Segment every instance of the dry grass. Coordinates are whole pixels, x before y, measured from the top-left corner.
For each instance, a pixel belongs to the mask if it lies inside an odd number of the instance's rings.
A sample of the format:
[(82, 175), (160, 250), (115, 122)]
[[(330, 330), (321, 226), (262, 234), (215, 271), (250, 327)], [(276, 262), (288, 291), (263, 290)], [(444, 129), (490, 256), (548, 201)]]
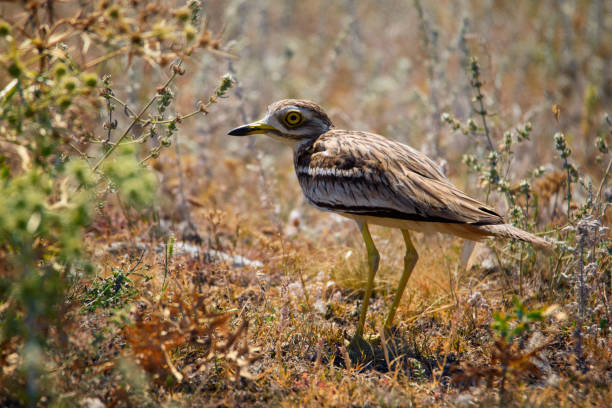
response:
[[(595, 148), (597, 136), (610, 143), (610, 128), (602, 118), (612, 105), (610, 4), (600, 1), (503, 3), (479, 1), (445, 2), (261, 2), (210, 0), (202, 5), (211, 32), (222, 34), (212, 51), (184, 60), (185, 73), (174, 82), (177, 112), (192, 112), (194, 102), (213, 94), (218, 78), (229, 70), (237, 82), (233, 92), (208, 115), (183, 123), (172, 143), (179, 143), (149, 162), (160, 184), (156, 202), (147, 210), (131, 209), (110, 192), (85, 232), (85, 244), (96, 273), (72, 282), (61, 325), (51, 330), (38, 405), (73, 406), (97, 399), (107, 406), (612, 406), (612, 340), (609, 323), (610, 258), (597, 257), (584, 312), (575, 286), (578, 240), (563, 227), (579, 222), (566, 216), (566, 174), (553, 144), (554, 132), (563, 131), (573, 149), (571, 159), (583, 180), (591, 180), (596, 191), (611, 155)], [(486, 162), (487, 150), (482, 131), (467, 136), (446, 128), (439, 116), (448, 111), (463, 123), (470, 117), (480, 124), (470, 102), (473, 95), (467, 63), (472, 55), (480, 59), (489, 125), (495, 146), (503, 144), (503, 133), (531, 122), (531, 140), (515, 145), (507, 175), (514, 189), (539, 165), (548, 170), (532, 183), (538, 213), (525, 224), (569, 244), (550, 257), (515, 244), (489, 242), (492, 267), (464, 269), (459, 265), (463, 241), (455, 237), (414, 235), (420, 258), (396, 315), (393, 338), (386, 338), (380, 329), (400, 275), (404, 249), (399, 232), (376, 227), (371, 230), (382, 259), (366, 324), (366, 334), (383, 334), (372, 344), (373, 358), (365, 362), (350, 358), (343, 344), (354, 332), (366, 278), (365, 249), (353, 222), (308, 207), (293, 174), (291, 152), (270, 139), (229, 138), (226, 130), (262, 115), (268, 103), (287, 97), (311, 98), (325, 106), (337, 127), (368, 130), (408, 143), (447, 163), (448, 176), (468, 193), (485, 200), (487, 185), (460, 160), (466, 152)], [(96, 67), (98, 74), (112, 73), (115, 96), (139, 106), (155, 88), (151, 77), (167, 79), (167, 71), (126, 54)], [(20, 406), (26, 398), (11, 390), (28, 385), (19, 368), (25, 355), (19, 339), (1, 341), (0, 405)], [(491, 327), (495, 312), (511, 313), (515, 296), (530, 310), (557, 306), (510, 344), (500, 343), (500, 334)], [(587, 189), (574, 182), (571, 209), (576, 214), (589, 198)], [(509, 210), (504, 194), (492, 192), (488, 201), (503, 211)], [(87, 118), (102, 136), (105, 117), (102, 98), (100, 116)], [(596, 246), (610, 251), (609, 232), (603, 231)], [(598, 202), (610, 205), (610, 185), (606, 181)], [(551, 112), (553, 103), (562, 107), (558, 122)], [(601, 218), (605, 227), (611, 218), (609, 209)], [(149, 140), (140, 153), (146, 155), (153, 146)], [(119, 106), (115, 117), (126, 123)], [(585, 326), (577, 336), (576, 324)]]

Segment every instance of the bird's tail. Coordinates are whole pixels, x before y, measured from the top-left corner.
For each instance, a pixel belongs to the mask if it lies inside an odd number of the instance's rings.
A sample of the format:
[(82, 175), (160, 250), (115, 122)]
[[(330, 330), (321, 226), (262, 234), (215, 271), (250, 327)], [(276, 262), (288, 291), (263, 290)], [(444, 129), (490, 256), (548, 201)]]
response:
[(512, 238), (531, 243), (538, 248), (547, 251), (551, 251), (553, 247), (552, 243), (545, 239), (536, 236), (526, 231), (520, 229), (509, 224), (493, 224), (487, 225), (478, 226), (478, 229), (491, 235), (504, 238)]

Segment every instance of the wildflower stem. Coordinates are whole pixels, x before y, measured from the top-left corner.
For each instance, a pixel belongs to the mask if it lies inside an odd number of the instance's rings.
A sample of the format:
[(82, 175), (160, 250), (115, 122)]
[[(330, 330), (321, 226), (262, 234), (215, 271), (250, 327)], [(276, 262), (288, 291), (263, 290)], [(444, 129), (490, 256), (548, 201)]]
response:
[(478, 60), (476, 57), (472, 57), (470, 66), (472, 73), (472, 77), (471, 84), (474, 89), (476, 93), (475, 98), (479, 104), (479, 108), (476, 112), (481, 116), (486, 139), (487, 139), (488, 147), (491, 152), (495, 151), (495, 149), (491, 139), (490, 132), (487, 124), (486, 117), (488, 113), (485, 109), (483, 99), (484, 101), (484, 96), (481, 91), (481, 88), (483, 84), (480, 79), (480, 68)]
[[(134, 111), (127, 105), (127, 103), (113, 95), (108, 95), (109, 99), (111, 99), (122, 106), (130, 115), (133, 115), (132, 119), (136, 118), (139, 122), (153, 125), (166, 124), (176, 120), (180, 120), (187, 119), (196, 115), (203, 112), (201, 108), (182, 116), (178, 114), (174, 119), (160, 120), (146, 120), (141, 117), (138, 117)], [(207, 108), (210, 104), (205, 105)]]
[(598, 189), (597, 196), (597, 200), (601, 202), (601, 200), (600, 200), (603, 187), (606, 183), (608, 177), (611, 170), (612, 163), (612, 159), (610, 159), (599, 186)]
[(484, 108), (483, 101), (483, 96), (480, 91), (480, 87), (476, 87), (477, 93), (477, 98), (479, 101), (480, 109), (479, 113), (482, 119), (484, 131), (485, 131), (485, 135), (487, 140), (489, 149), (490, 151), (494, 151), (495, 150), (491, 139), (490, 136), (489, 130), (486, 119), (486, 112)]
[[(121, 136), (105, 153), (96, 164), (93, 168), (93, 171), (96, 171), (100, 166), (114, 151), (120, 144), (123, 140), (129, 133), (133, 127), (142, 117), (146, 112), (150, 106), (154, 103), (158, 96), (157, 92), (149, 101), (136, 117), (132, 121), (128, 127)], [(163, 86), (162, 89), (165, 89), (176, 77), (178, 73), (174, 69), (170, 77)]]
[(570, 221), (571, 217), (571, 200), (572, 196), (571, 191), (571, 177), (570, 168), (568, 165), (567, 159), (564, 159), (564, 167), (566, 167), (567, 179), (567, 192), (566, 196), (567, 202), (567, 216), (568, 222)]
[(94, 67), (99, 64), (103, 62), (113, 58), (126, 52), (129, 48), (128, 46), (125, 46), (121, 48), (95, 59), (84, 65), (83, 70), (84, 71)]
[(575, 334), (576, 338), (576, 342), (575, 351), (578, 362), (578, 368), (584, 373), (586, 370), (582, 354), (582, 329), (584, 318), (585, 303), (584, 279), (584, 249), (583, 244), (579, 243), (580, 251), (578, 263), (579, 269), (579, 298), (580, 306), (579, 315), (576, 324), (576, 330)]
[[(222, 81), (215, 91), (215, 94), (209, 98), (208, 102), (200, 104), (197, 110), (179, 118), (178, 116), (173, 119), (158, 121), (150, 121), (151, 124), (167, 124), (192, 117), (199, 113), (207, 114), (207, 109), (212, 105), (217, 102), (219, 98), (223, 97), (228, 89), (233, 85), (233, 79), (227, 75), (222, 78)], [(160, 145), (152, 149), (151, 153), (141, 160), (138, 164), (142, 165), (150, 159), (156, 156), (162, 146)], [(140, 120), (140, 114), (139, 117), (135, 118), (134, 121)], [(117, 143), (121, 142), (120, 138)]]

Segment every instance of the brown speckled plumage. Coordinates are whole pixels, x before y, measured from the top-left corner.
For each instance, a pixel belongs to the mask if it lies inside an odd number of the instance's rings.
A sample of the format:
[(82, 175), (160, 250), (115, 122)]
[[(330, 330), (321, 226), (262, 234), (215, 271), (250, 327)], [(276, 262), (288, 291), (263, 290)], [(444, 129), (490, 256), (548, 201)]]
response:
[(422, 221), (462, 223), (480, 225), (504, 223), (502, 217), (484, 205), (470, 198), (452, 185), (441, 172), (436, 164), (425, 156), (409, 147), (370, 133), (338, 130), (332, 130), (299, 147), (294, 154), (295, 169), (301, 186), (308, 200), (319, 207), (350, 213)]
[(407, 146), (372, 133), (341, 130), (332, 130), (297, 146), (294, 155), (294, 164), (296, 173), (303, 192), (308, 201), (319, 208), (341, 213), (352, 218), (367, 217), (369, 222), (389, 226), (391, 220), (396, 218), (398, 227), (405, 226), (409, 229), (426, 232), (436, 231), (460, 236), (469, 239), (478, 240), (491, 235), (496, 235), (521, 239), (546, 246), (546, 241), (506, 224), (501, 215), (491, 208), (471, 198), (450, 183), (435, 163), (425, 155)]

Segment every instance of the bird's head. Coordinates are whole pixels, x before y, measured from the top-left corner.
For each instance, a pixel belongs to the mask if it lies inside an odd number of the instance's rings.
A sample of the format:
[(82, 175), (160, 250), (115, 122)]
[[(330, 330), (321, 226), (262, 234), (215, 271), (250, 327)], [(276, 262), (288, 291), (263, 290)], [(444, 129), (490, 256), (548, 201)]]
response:
[(301, 141), (315, 138), (331, 129), (333, 125), (325, 112), (316, 104), (310, 101), (304, 100), (288, 99), (276, 102), (269, 106), (265, 117), (261, 120), (232, 129), (228, 134), (234, 136), (243, 136), (255, 134), (266, 134), (290, 144)]

